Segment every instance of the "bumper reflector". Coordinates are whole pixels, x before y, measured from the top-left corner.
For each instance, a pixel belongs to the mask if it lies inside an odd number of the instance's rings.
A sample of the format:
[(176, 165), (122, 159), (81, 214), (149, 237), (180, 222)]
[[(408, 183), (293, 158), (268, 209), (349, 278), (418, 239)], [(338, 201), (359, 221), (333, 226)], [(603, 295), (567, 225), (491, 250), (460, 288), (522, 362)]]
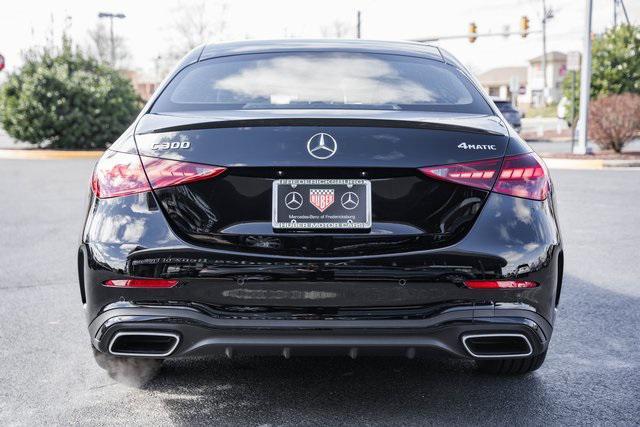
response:
[(511, 289), (534, 288), (540, 285), (539, 283), (532, 281), (509, 281), (511, 280), (497, 281), (473, 280), (464, 281), (465, 286), (471, 289)]
[(155, 279), (110, 279), (112, 280), (107, 280), (102, 284), (107, 287), (130, 288), (170, 288), (175, 286), (178, 282), (177, 280)]

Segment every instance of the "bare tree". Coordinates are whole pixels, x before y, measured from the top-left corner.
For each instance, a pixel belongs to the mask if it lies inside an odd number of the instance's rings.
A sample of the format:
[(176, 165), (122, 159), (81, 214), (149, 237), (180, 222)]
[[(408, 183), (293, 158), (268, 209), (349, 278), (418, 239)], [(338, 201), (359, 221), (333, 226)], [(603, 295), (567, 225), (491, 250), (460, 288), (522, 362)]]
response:
[(101, 62), (109, 64), (115, 68), (124, 68), (130, 58), (130, 52), (129, 52), (123, 37), (116, 34), (114, 37), (115, 63), (111, 65), (111, 42), (109, 30), (105, 24), (99, 21), (93, 28), (89, 30), (89, 37), (91, 41), (88, 51), (93, 56)]
[(177, 47), (184, 53), (198, 45), (205, 42), (219, 40), (223, 39), (226, 29), (226, 14), (229, 7), (225, 2), (197, 0), (192, 2), (181, 1), (176, 11), (174, 25), (177, 41)]
[(347, 22), (343, 21), (335, 20), (331, 25), (322, 27), (321, 32), (323, 37), (328, 38), (344, 38), (348, 37), (353, 36), (354, 32), (354, 27)]
[(174, 18), (173, 31), (168, 33), (168, 49), (164, 48), (154, 59), (154, 72), (158, 78), (167, 74), (175, 65), (177, 61), (193, 48), (205, 42), (223, 40), (226, 34), (227, 24), (226, 16), (228, 9), (227, 2), (212, 0), (195, 0), (191, 1), (180, 0), (173, 11)]

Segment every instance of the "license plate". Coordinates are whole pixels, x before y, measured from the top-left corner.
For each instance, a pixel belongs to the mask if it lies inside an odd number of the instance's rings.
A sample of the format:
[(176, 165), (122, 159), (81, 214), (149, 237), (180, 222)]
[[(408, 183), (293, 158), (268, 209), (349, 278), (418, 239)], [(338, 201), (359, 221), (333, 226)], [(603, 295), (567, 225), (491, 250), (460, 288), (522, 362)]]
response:
[(371, 229), (371, 186), (370, 181), (359, 179), (284, 179), (273, 181), (273, 201), (272, 224), (274, 229), (310, 230), (319, 229)]

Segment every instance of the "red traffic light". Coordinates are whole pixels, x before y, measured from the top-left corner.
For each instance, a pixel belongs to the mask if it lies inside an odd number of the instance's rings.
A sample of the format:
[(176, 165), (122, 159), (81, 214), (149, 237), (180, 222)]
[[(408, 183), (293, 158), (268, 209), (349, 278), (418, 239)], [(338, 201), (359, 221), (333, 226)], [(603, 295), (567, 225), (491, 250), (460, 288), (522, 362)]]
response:
[(2, 71), (4, 69), (5, 65), (5, 60), (4, 56), (0, 54), (0, 71)]

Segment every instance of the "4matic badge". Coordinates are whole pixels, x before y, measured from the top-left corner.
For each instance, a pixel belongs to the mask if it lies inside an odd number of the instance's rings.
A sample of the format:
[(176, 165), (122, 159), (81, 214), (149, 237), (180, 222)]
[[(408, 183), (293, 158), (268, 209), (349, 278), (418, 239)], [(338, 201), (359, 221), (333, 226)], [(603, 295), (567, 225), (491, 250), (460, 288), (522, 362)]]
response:
[(461, 142), (457, 147), (462, 149), (481, 150), (497, 150), (496, 145), (492, 145), (472, 144), (468, 144), (465, 142)]

